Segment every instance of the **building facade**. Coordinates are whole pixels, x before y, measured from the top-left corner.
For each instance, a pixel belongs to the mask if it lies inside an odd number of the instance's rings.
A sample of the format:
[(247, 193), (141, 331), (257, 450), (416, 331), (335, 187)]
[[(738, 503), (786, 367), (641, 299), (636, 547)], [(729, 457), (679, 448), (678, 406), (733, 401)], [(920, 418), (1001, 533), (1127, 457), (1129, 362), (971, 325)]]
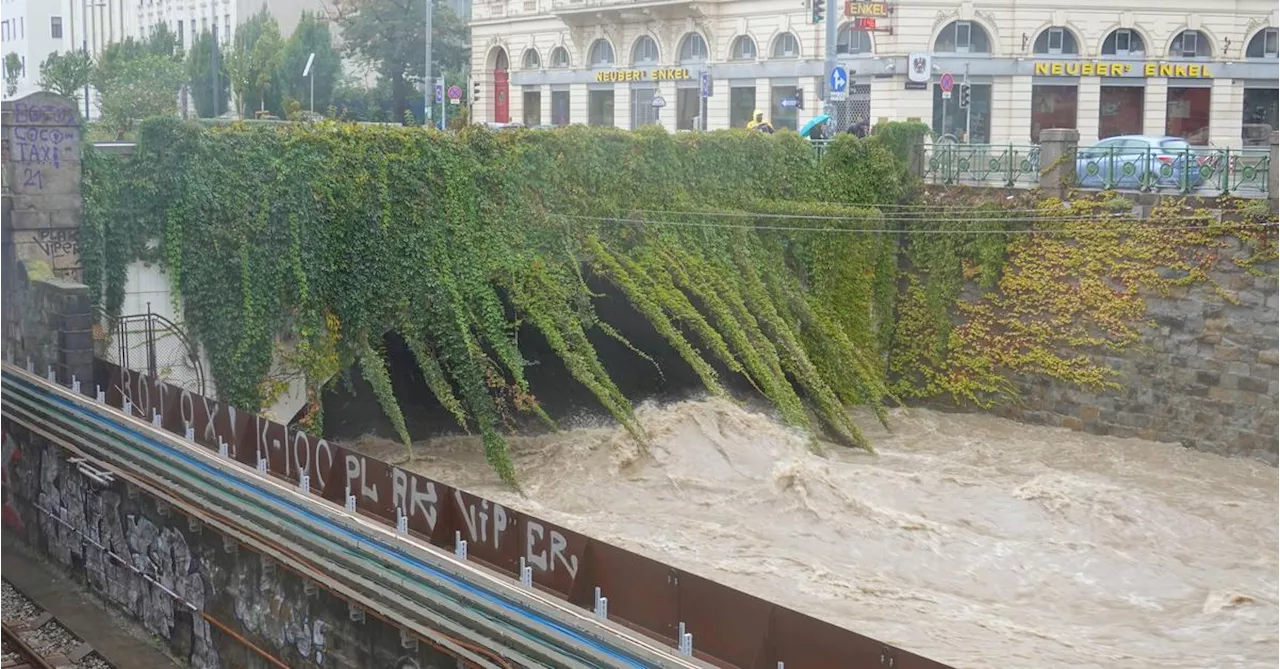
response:
[[(1121, 134), (1176, 135), (1198, 145), (1238, 147), (1265, 126), (1276, 129), (1278, 92), (1277, 7), (1274, 0), (1234, 0), (1210, 6), (1190, 0), (1077, 5), (1068, 11), (1052, 0), (827, 2), (839, 21), (837, 59), (850, 75), (847, 98), (834, 106), (837, 123), (842, 127), (859, 120), (922, 120), (938, 133), (977, 143), (1026, 145), (1037, 141), (1042, 128), (1077, 128), (1085, 144)], [(497, 0), (475, 4), (472, 23), (472, 74), (479, 87), (473, 118), (538, 126), (581, 123), (629, 128), (656, 122), (671, 130), (742, 127), (758, 109), (778, 126), (795, 128), (822, 111), (826, 27), (812, 22), (809, 0)], [(962, 106), (960, 93), (967, 83), (969, 105)], [(955, 81), (950, 94), (943, 90), (945, 78)]]

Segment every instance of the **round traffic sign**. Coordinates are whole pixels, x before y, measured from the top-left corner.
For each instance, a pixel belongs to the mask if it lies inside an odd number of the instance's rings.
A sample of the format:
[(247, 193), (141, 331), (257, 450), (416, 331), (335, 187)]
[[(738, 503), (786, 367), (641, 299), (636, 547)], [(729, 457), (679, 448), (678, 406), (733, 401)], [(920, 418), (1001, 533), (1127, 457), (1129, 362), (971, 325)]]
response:
[(941, 90), (945, 92), (948, 92), (952, 90), (954, 86), (954, 77), (949, 73), (944, 73), (940, 79), (939, 85)]
[(456, 100), (461, 99), (462, 95), (462, 90), (459, 86), (453, 85), (448, 90), (448, 97), (452, 100)]

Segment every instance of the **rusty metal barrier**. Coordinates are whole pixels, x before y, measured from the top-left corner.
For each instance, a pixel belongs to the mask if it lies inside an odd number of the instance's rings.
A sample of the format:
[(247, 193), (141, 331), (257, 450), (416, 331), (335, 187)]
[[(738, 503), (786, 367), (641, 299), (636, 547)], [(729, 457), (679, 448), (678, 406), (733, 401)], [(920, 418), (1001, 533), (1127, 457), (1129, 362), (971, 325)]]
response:
[(607, 600), (608, 618), (675, 647), (682, 626), (693, 638), (694, 656), (716, 666), (761, 669), (804, 669), (892, 667), (896, 669), (948, 669), (939, 663), (629, 551), (605, 543), (296, 430), (98, 359), (95, 363), (95, 388), (81, 388), (90, 397), (100, 389), (107, 403), (214, 450), (225, 450), (227, 456), (308, 489), (312, 493), (337, 503), (353, 504), (356, 512), (394, 526), (402, 522), (411, 535), (456, 552), (458, 540), (465, 541), (466, 558), (519, 579), (522, 565), (530, 569), (534, 586), (588, 610), (595, 610), (597, 589)]

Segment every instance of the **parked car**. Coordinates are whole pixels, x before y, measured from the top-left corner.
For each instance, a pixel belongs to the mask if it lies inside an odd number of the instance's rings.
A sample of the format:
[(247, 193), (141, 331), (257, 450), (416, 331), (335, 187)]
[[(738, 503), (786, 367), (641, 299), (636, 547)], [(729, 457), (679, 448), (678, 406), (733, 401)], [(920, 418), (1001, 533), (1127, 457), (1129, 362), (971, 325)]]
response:
[(1183, 137), (1127, 135), (1108, 138), (1095, 145), (1078, 149), (1076, 159), (1077, 183), (1083, 187), (1140, 189), (1149, 186), (1164, 188), (1196, 188), (1203, 182), (1201, 163), (1213, 154), (1193, 148)]

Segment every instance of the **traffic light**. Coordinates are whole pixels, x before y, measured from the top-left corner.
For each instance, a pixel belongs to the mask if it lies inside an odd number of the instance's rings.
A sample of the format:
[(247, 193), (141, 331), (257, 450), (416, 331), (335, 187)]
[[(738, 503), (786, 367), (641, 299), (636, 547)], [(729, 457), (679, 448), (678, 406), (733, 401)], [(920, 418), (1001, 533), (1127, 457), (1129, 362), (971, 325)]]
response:
[(959, 108), (967, 108), (970, 106), (971, 98), (971, 86), (968, 84), (962, 84), (960, 88), (959, 103)]
[(478, 102), (480, 98), (480, 81), (474, 78), (471, 81), (471, 85), (472, 93), (471, 100), (473, 104)]
[(804, 109), (804, 92), (803, 88), (797, 88), (795, 93), (796, 103), (796, 107), (799, 111)]
[(811, 0), (812, 18), (812, 22), (815, 24), (821, 24), (825, 15), (825, 0)]

